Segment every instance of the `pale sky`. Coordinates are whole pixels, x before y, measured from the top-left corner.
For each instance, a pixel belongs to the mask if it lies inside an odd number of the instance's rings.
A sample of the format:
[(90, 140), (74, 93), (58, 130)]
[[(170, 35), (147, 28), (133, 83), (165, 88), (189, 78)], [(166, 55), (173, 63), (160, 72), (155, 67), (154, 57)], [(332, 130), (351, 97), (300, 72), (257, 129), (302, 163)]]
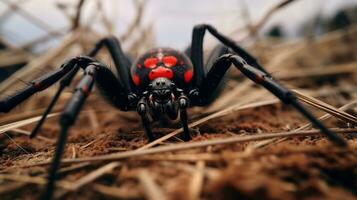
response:
[[(242, 14), (242, 9), (246, 4), (252, 21), (257, 21), (272, 5), (276, 4), (282, 0), (148, 0), (144, 16), (144, 24), (148, 24), (152, 23), (156, 37), (155, 40), (158, 46), (168, 46), (180, 49), (188, 45), (191, 37), (192, 28), (195, 24), (202, 23), (208, 23), (214, 25), (220, 30), (227, 33), (243, 25)], [(357, 0), (298, 0), (274, 15), (264, 28), (266, 29), (275, 24), (282, 24), (291, 36), (298, 27), (311, 17), (319, 13), (325, 16), (331, 15), (338, 9), (351, 5), (357, 5)], [(0, 34), (4, 35), (12, 43), (16, 45), (22, 44), (39, 37), (45, 34), (45, 31), (29, 23), (21, 16), (17, 14), (12, 14), (1, 22), (0, 30)], [(55, 2), (69, 2), (73, 4), (77, 1), (69, 0), (6, 0), (9, 1), (21, 1), (22, 8), (40, 18), (55, 29), (59, 29), (63, 27), (68, 27), (69, 23), (63, 16), (61, 12), (56, 9), (54, 5)], [(135, 14), (133, 7), (132, 0), (103, 0), (107, 14), (115, 22), (115, 30), (117, 34), (123, 33)], [(83, 23), (92, 23), (87, 20), (95, 5), (94, 0), (87, 0), (84, 11)], [(6, 11), (7, 6), (0, 0), (0, 15)]]

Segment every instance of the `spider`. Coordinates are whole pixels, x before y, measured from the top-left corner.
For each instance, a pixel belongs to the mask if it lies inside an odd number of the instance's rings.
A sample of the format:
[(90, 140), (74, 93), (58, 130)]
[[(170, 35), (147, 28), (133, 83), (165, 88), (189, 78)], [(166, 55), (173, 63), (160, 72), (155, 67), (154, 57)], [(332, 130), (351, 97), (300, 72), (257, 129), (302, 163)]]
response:
[[(150, 125), (151, 121), (166, 119), (174, 120), (179, 117), (183, 127), (183, 140), (187, 141), (191, 139), (188, 126), (188, 118), (186, 109), (191, 106), (204, 106), (208, 104), (224, 75), (230, 66), (234, 66), (244, 75), (257, 84), (261, 85), (277, 97), (285, 104), (291, 105), (311, 122), (314, 126), (318, 127), (325, 136), (339, 146), (346, 146), (346, 142), (337, 135), (329, 130), (301, 105), (293, 93), (274, 80), (266, 70), (259, 64), (255, 58), (229, 38), (219, 32), (212, 25), (202, 24), (194, 27), (192, 35), (192, 41), (190, 49), (186, 54), (169, 48), (157, 48), (149, 51), (132, 62), (123, 51), (118, 40), (113, 37), (108, 37), (97, 42), (94, 48), (86, 55), (73, 58), (64, 63), (61, 67), (31, 82), (31, 84), (0, 102), (0, 112), (7, 112), (37, 92), (42, 91), (60, 80), (60, 87), (30, 137), (34, 137), (65, 87), (69, 85), (74, 77), (81, 68), (84, 72), (83, 76), (75, 88), (73, 95), (65, 107), (59, 120), (60, 132), (55, 153), (49, 172), (48, 181), (44, 195), (44, 199), (51, 199), (56, 177), (67, 136), (68, 129), (73, 125), (86, 99), (89, 95), (95, 83), (107, 101), (122, 111), (132, 111), (136, 110), (140, 117), (147, 137), (150, 141), (154, 139)], [(211, 56), (208, 68), (210, 70), (205, 75), (203, 60), (203, 42), (204, 36), (207, 31), (219, 41), (227, 51), (221, 52), (219, 57)], [(101, 48), (107, 48), (114, 62), (119, 78), (104, 64), (94, 58)]]

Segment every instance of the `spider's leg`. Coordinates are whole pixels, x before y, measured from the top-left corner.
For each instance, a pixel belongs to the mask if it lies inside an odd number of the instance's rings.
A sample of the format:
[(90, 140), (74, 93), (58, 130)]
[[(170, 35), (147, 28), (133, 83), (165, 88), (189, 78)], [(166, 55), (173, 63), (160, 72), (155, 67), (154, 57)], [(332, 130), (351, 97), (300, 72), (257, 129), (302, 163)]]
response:
[[(191, 56), (191, 60), (194, 66), (195, 73), (194, 78), (196, 85), (200, 84), (204, 77), (203, 51), (203, 44), (205, 32), (208, 31), (222, 43), (238, 54), (252, 66), (268, 74), (268, 73), (258, 62), (254, 57), (242, 48), (238, 46), (235, 42), (217, 31), (214, 27), (206, 24), (202, 24), (200, 25), (196, 25), (193, 30), (192, 37), (191, 52), (190, 50)], [(209, 60), (208, 64), (213, 63)]]
[(85, 72), (81, 80), (78, 84), (75, 89), (72, 97), (62, 113), (60, 120), (61, 131), (60, 132), (56, 147), (55, 155), (51, 164), (49, 174), (48, 181), (43, 199), (51, 199), (53, 191), (57, 173), (60, 163), (60, 161), (63, 151), (66, 140), (69, 127), (74, 124), (75, 120), (78, 115), (81, 108), (89, 94), (93, 86), (97, 70), (95, 65), (89, 65), (85, 68)]
[(237, 55), (231, 54), (227, 54), (222, 56), (221, 56), (213, 66), (211, 70), (201, 84), (197, 89), (190, 92), (191, 96), (192, 102), (197, 105), (205, 105), (201, 103), (207, 98), (208, 99), (213, 87), (214, 88), (217, 86), (220, 80), (231, 65), (232, 64), (238, 69), (247, 77), (256, 83), (264, 87), (277, 97), (284, 103), (292, 106), (296, 109), (304, 116), (314, 125), (320, 129), (325, 136), (336, 144), (341, 146), (345, 146), (346, 142), (336, 134), (332, 132), (328, 129), (319, 121), (307, 110), (302, 106), (294, 95), (294, 94), (277, 82), (269, 75), (262, 71), (248, 64), (244, 59)]
[(46, 109), (44, 113), (42, 115), (40, 120), (33, 129), (29, 137), (32, 138), (36, 137), (36, 136), (46, 119), (48, 114), (52, 111), (53, 108), (60, 96), (60, 95), (65, 88), (65, 87), (69, 86), (72, 80), (79, 70), (80, 68), (77, 63), (73, 67), (73, 69), (60, 81), (60, 85), (56, 93), (52, 99), (49, 105)]
[(57, 177), (57, 173), (60, 163), (61, 157), (63, 153), (64, 146), (66, 142), (68, 130), (70, 126), (74, 124), (75, 120), (78, 115), (80, 110), (89, 94), (93, 86), (97, 70), (95, 65), (89, 64), (85, 69), (85, 73), (76, 87), (70, 101), (69, 101), (61, 115), (60, 120), (60, 134), (59, 134), (55, 153), (49, 172), (48, 180), (43, 198), (44, 199), (51, 199), (53, 194), (54, 186), (55, 181)]
[(88, 54), (88, 56), (93, 57), (96, 55), (101, 48), (106, 47), (108, 50), (113, 60), (120, 79), (120, 81), (123, 86), (124, 90), (128, 94), (132, 92), (135, 87), (130, 78), (130, 68), (131, 64), (130, 60), (127, 55), (126, 56), (124, 52), (122, 49), (119, 41), (113, 36), (111, 37), (107, 37), (102, 39), (98, 42), (97, 42), (95, 46)]
[[(55, 181), (60, 162), (67, 136), (68, 129), (74, 124), (77, 117), (86, 99), (89, 95), (95, 82), (96, 82), (99, 87), (105, 91), (102, 92), (111, 97), (107, 98), (116, 106), (123, 109), (130, 108), (130, 105), (134, 105), (136, 103), (134, 98), (127, 98), (130, 97), (123, 92), (123, 88), (112, 72), (104, 65), (98, 62), (92, 62), (80, 67), (84, 69), (84, 74), (79, 83), (78, 83), (70, 100), (62, 113), (60, 120), (61, 131), (58, 140), (55, 154), (49, 173), (49, 177), (46, 190), (43, 199), (50, 199), (52, 196)], [(123, 98), (123, 100), (117, 99), (115, 98)], [(135, 101), (133, 103), (129, 101)]]
[[(217, 74), (212, 73), (207, 75), (203, 84), (196, 86), (202, 90), (194, 89), (189, 93), (191, 94), (190, 98), (201, 100), (206, 99), (213, 87), (216, 87), (214, 84), (219, 81), (232, 63), (246, 76), (255, 82), (261, 85), (271, 92), (286, 104), (290, 104), (309, 120), (314, 125), (320, 129), (324, 135), (332, 141), (341, 146), (347, 146), (346, 142), (340, 137), (328, 129), (300, 104), (295, 96), (291, 92), (275, 81), (272, 78), (268, 72), (258, 63), (256, 59), (242, 48), (235, 44), (235, 42), (217, 31), (213, 26), (203, 24), (201, 25), (195, 26), (194, 31), (192, 46), (194, 46), (195, 31), (196, 33), (196, 44), (198, 40), (199, 43), (196, 48), (198, 57), (191, 61), (195, 64), (202, 65), (202, 43), (205, 30), (207, 30), (222, 43), (231, 49), (238, 55), (232, 55), (222, 56), (211, 69), (217, 72)], [(214, 69), (218, 67), (219, 65), (221, 69)], [(197, 101), (198, 104), (202, 102)], [(210, 86), (211, 83), (214, 86)]]
[(183, 134), (183, 140), (185, 141), (189, 141), (191, 138), (189, 131), (188, 123), (187, 110), (186, 110), (189, 105), (188, 104), (188, 97), (187, 97), (183, 94), (181, 94), (181, 95), (178, 99), (180, 113), (180, 117), (183, 128), (184, 133)]
[(328, 129), (316, 118), (307, 110), (303, 106), (297, 99), (295, 95), (283, 86), (274, 80), (271, 76), (266, 73), (259, 70), (250, 65), (243, 59), (239, 55), (234, 55), (229, 58), (235, 67), (241, 71), (244, 75), (256, 83), (261, 85), (271, 92), (283, 102), (283, 103), (291, 105), (310, 121), (314, 125), (321, 130), (321, 131), (325, 136), (336, 144), (340, 146), (346, 146), (347, 144), (343, 139), (333, 132)]
[(209, 104), (217, 89), (220, 83), (229, 67), (230, 67), (231, 63), (227, 58), (229, 54), (226, 54), (217, 59), (213, 64), (210, 70), (202, 81), (200, 85), (196, 86), (196, 88), (190, 91), (190, 96), (189, 94), (191, 106), (192, 105), (201, 106), (205, 106)]
[(48, 73), (33, 81), (31, 81), (29, 85), (15, 93), (2, 100), (0, 100), (0, 112), (8, 112), (16, 106), (24, 101), (34, 94), (41, 91), (46, 89), (58, 81), (67, 74), (71, 71), (77, 62), (76, 59), (72, 59), (66, 63), (60, 67), (60, 68)]
[(194, 69), (194, 75), (193, 80), (195, 84), (196, 85), (200, 85), (202, 80), (204, 79), (205, 74), (204, 70), (203, 57), (203, 41), (205, 33), (205, 29), (200, 28), (199, 26), (195, 26), (193, 30), (192, 37), (191, 48), (185, 51), (190, 55), (190, 56)]
[(144, 97), (138, 102), (137, 107), (137, 111), (139, 114), (141, 118), (143, 126), (145, 130), (145, 132), (150, 142), (154, 140), (154, 137), (151, 129), (149, 117), (148, 119), (148, 107), (146, 103), (146, 98)]
[[(132, 84), (129, 79), (129, 69), (131, 64), (128, 58), (122, 50), (118, 40), (114, 37), (107, 37), (97, 42), (94, 48), (90, 50), (87, 56), (82, 56), (78, 58), (89, 60), (95, 60), (90, 57), (96, 56), (100, 49), (104, 47), (108, 49), (111, 56), (114, 62), (120, 78), (123, 82), (119, 84), (115, 77), (111, 73), (107, 73), (110, 77), (108, 82), (110, 82), (103, 87), (103, 93), (111, 103), (123, 110), (127, 110), (127, 108), (124, 108), (123, 104), (119, 102), (114, 102), (111, 100), (116, 98), (115, 94), (113, 95), (106, 95), (107, 93), (112, 94), (116, 91), (122, 91), (132, 96), (131, 92), (133, 87), (131, 87)], [(51, 111), (65, 87), (69, 86), (72, 80), (79, 70), (79, 66), (75, 66), (73, 70), (60, 82), (60, 86), (57, 91), (50, 104), (45, 111), (42, 116), (40, 120), (32, 131), (30, 138), (35, 137), (43, 124), (47, 116)], [(125, 97), (118, 97), (120, 102)], [(113, 86), (110, 84), (113, 83)]]
[(230, 53), (231, 53), (231, 50), (224, 45), (219, 43), (219, 44), (214, 47), (210, 53), (207, 59), (207, 61), (205, 67), (206, 73), (207, 73), (219, 57), (225, 54)]
[(125, 86), (123, 86), (111, 71), (109, 68), (105, 67), (100, 67), (98, 71), (97, 70), (97, 75), (96, 84), (100, 92), (105, 98), (109, 103), (123, 111), (134, 110), (135, 110), (137, 101), (137, 95), (134, 93), (127, 93), (125, 89)]

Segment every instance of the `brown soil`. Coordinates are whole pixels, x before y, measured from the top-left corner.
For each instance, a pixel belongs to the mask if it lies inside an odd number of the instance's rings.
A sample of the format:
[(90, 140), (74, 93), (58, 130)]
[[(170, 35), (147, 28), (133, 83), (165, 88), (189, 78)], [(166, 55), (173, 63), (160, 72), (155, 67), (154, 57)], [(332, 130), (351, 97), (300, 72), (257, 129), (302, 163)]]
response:
[[(255, 151), (248, 156), (232, 160), (206, 161), (204, 170), (205, 176), (203, 182), (201, 197), (207, 199), (340, 199), (355, 199), (357, 194), (356, 179), (357, 153), (355, 149), (342, 151), (335, 148), (323, 138), (317, 136), (291, 139), (277, 145), (271, 145)], [(137, 176), (142, 170), (148, 171), (157, 184), (170, 199), (186, 199), (191, 190), (190, 183), (195, 172), (195, 162), (136, 159), (122, 160), (122, 165), (77, 191), (64, 194), (67, 199), (96, 199), (109, 198), (108, 194), (101, 192), (101, 187), (114, 187), (121, 192), (111, 195), (126, 198), (141, 199), (145, 197), (145, 193)], [(93, 130), (84, 126), (90, 122), (83, 118), (71, 131), (63, 158), (72, 157), (75, 150), (76, 157), (88, 157), (135, 149), (147, 143), (143, 132), (138, 124), (138, 120), (133, 116), (119, 117), (123, 114), (112, 115), (110, 119), (106, 119), (105, 114), (99, 114), (101, 128)], [(302, 117), (291, 109), (278, 104), (236, 112), (221, 118), (212, 120), (192, 130), (193, 136), (193, 141), (198, 141), (244, 134), (259, 134), (263, 132), (276, 132), (293, 129), (306, 122)], [(21, 166), (50, 157), (54, 149), (54, 143), (38, 139), (30, 140), (25, 136), (15, 136), (11, 133), (13, 141), (2, 138), (0, 167), (2, 173), (22, 175), (33, 177), (43, 177), (46, 173), (45, 168), (41, 167), (22, 168)], [(37, 199), (43, 187), (36, 184), (26, 183), (15, 187), (14, 191), (22, 192), (6, 192), (2, 195), (2, 199)], [(215, 155), (228, 155), (242, 152), (249, 143), (235, 144), (209, 147), (201, 149), (182, 151), (177, 153), (209, 153)], [(61, 174), (61, 180), (76, 181), (105, 163), (101, 163), (84, 167)], [(40, 134), (50, 138), (55, 138), (56, 130), (55, 120), (50, 120)], [(154, 128), (158, 138), (173, 129)], [(3, 181), (2, 188), (17, 183), (12, 181)], [(337, 126), (336, 121), (331, 120), (330, 125)], [(353, 139), (356, 135), (351, 134), (349, 138)], [(64, 191), (58, 188), (57, 192)], [(84, 148), (88, 143), (92, 143)]]

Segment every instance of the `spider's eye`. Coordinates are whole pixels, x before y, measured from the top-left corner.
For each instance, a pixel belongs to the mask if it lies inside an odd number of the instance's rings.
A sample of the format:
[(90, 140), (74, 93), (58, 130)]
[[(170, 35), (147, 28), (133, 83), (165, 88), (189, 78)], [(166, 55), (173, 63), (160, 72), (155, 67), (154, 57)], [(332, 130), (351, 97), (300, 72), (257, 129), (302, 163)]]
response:
[(147, 68), (155, 68), (157, 64), (159, 59), (157, 58), (147, 58), (144, 62), (144, 66)]
[(172, 67), (176, 65), (177, 63), (177, 58), (173, 56), (166, 56), (162, 58), (162, 61), (166, 67)]

